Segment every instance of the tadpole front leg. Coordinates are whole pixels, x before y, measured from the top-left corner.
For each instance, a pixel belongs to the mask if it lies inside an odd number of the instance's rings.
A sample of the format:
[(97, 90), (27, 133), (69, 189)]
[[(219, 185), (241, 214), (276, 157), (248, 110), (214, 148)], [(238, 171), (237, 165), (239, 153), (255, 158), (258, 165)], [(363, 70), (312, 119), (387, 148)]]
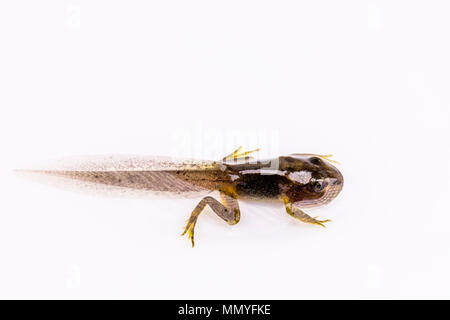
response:
[(307, 214), (290, 202), (288, 198), (285, 198), (284, 201), (286, 212), (290, 215), (296, 219), (301, 221), (305, 223), (313, 224), (325, 227), (324, 223), (328, 222), (332, 221), (328, 219), (324, 220), (320, 220), (316, 219), (318, 217), (312, 217)]

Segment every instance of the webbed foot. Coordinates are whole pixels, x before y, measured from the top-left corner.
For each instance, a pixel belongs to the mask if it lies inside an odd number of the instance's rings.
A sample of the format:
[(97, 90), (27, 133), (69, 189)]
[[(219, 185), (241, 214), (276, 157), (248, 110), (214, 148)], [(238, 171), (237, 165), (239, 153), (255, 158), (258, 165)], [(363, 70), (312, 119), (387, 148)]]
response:
[(251, 154), (260, 151), (260, 149), (258, 148), (253, 150), (247, 151), (243, 151), (243, 147), (241, 146), (232, 153), (224, 157), (222, 160), (225, 161), (235, 160), (245, 158), (252, 158), (248, 156)]
[(311, 222), (308, 223), (310, 223), (322, 226), (322, 227), (326, 228), (326, 224), (325, 226), (324, 223), (333, 221), (329, 219), (321, 220), (317, 220), (318, 217), (317, 216), (312, 218), (315, 221)]
[(194, 237), (194, 232), (195, 222), (196, 221), (192, 222), (189, 220), (186, 226), (184, 232), (180, 235), (183, 236), (187, 233), (188, 233), (188, 237), (191, 241), (192, 245), (193, 248), (195, 244)]

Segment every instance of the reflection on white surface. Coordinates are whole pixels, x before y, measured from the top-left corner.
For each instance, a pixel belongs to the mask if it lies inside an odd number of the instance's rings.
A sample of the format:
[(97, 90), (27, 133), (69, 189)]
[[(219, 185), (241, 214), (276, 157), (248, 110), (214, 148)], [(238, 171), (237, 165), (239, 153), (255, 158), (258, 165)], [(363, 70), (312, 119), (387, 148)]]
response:
[[(404, 1), (363, 3), (335, 1), (315, 2), (284, 1), (281, 5), (253, 0), (228, 2), (188, 1), (131, 2), (98, 0), (63, 3), (27, 1), (1, 3), (0, 17), (2, 25), (1, 93), (0, 222), (0, 298), (226, 298), (271, 299), (330, 298), (450, 298), (449, 209), (450, 174), (448, 141), (450, 49), (447, 39), (450, 26), (448, 1), (427, 3)], [(298, 153), (336, 154), (346, 185), (340, 195), (327, 206), (307, 211), (312, 216), (333, 220), (325, 228), (303, 224), (288, 216), (281, 205), (241, 202), (241, 222), (230, 227), (207, 209), (198, 220), (195, 249), (180, 234), (198, 199), (171, 200), (106, 198), (68, 192), (16, 178), (10, 170), (39, 160), (74, 155), (115, 154), (172, 155), (216, 160), (241, 145), (253, 149), (252, 142), (270, 155)]]

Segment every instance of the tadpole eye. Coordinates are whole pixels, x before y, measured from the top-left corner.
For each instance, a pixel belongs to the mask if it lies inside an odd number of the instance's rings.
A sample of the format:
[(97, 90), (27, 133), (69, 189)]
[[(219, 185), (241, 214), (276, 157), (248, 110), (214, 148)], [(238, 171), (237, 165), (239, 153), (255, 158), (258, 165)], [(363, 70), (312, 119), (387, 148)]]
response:
[(312, 164), (316, 165), (320, 165), (321, 163), (321, 159), (317, 157), (312, 157), (309, 159)]
[(310, 185), (312, 191), (315, 192), (320, 192), (324, 189), (326, 185), (324, 181), (320, 180), (314, 180), (316, 181), (312, 181)]

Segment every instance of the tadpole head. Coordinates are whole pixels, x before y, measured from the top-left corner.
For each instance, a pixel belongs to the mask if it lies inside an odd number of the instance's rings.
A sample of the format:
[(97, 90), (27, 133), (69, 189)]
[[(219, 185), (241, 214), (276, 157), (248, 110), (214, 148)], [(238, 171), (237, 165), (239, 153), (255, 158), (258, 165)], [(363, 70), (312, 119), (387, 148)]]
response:
[(335, 198), (343, 188), (344, 179), (341, 173), (330, 161), (329, 156), (323, 156), (311, 154), (293, 154), (285, 157), (280, 157), (280, 165), (279, 169), (285, 172), (286, 178), (291, 181), (292, 185), (288, 192), (297, 204), (303, 206), (314, 206), (324, 204), (329, 202)]

